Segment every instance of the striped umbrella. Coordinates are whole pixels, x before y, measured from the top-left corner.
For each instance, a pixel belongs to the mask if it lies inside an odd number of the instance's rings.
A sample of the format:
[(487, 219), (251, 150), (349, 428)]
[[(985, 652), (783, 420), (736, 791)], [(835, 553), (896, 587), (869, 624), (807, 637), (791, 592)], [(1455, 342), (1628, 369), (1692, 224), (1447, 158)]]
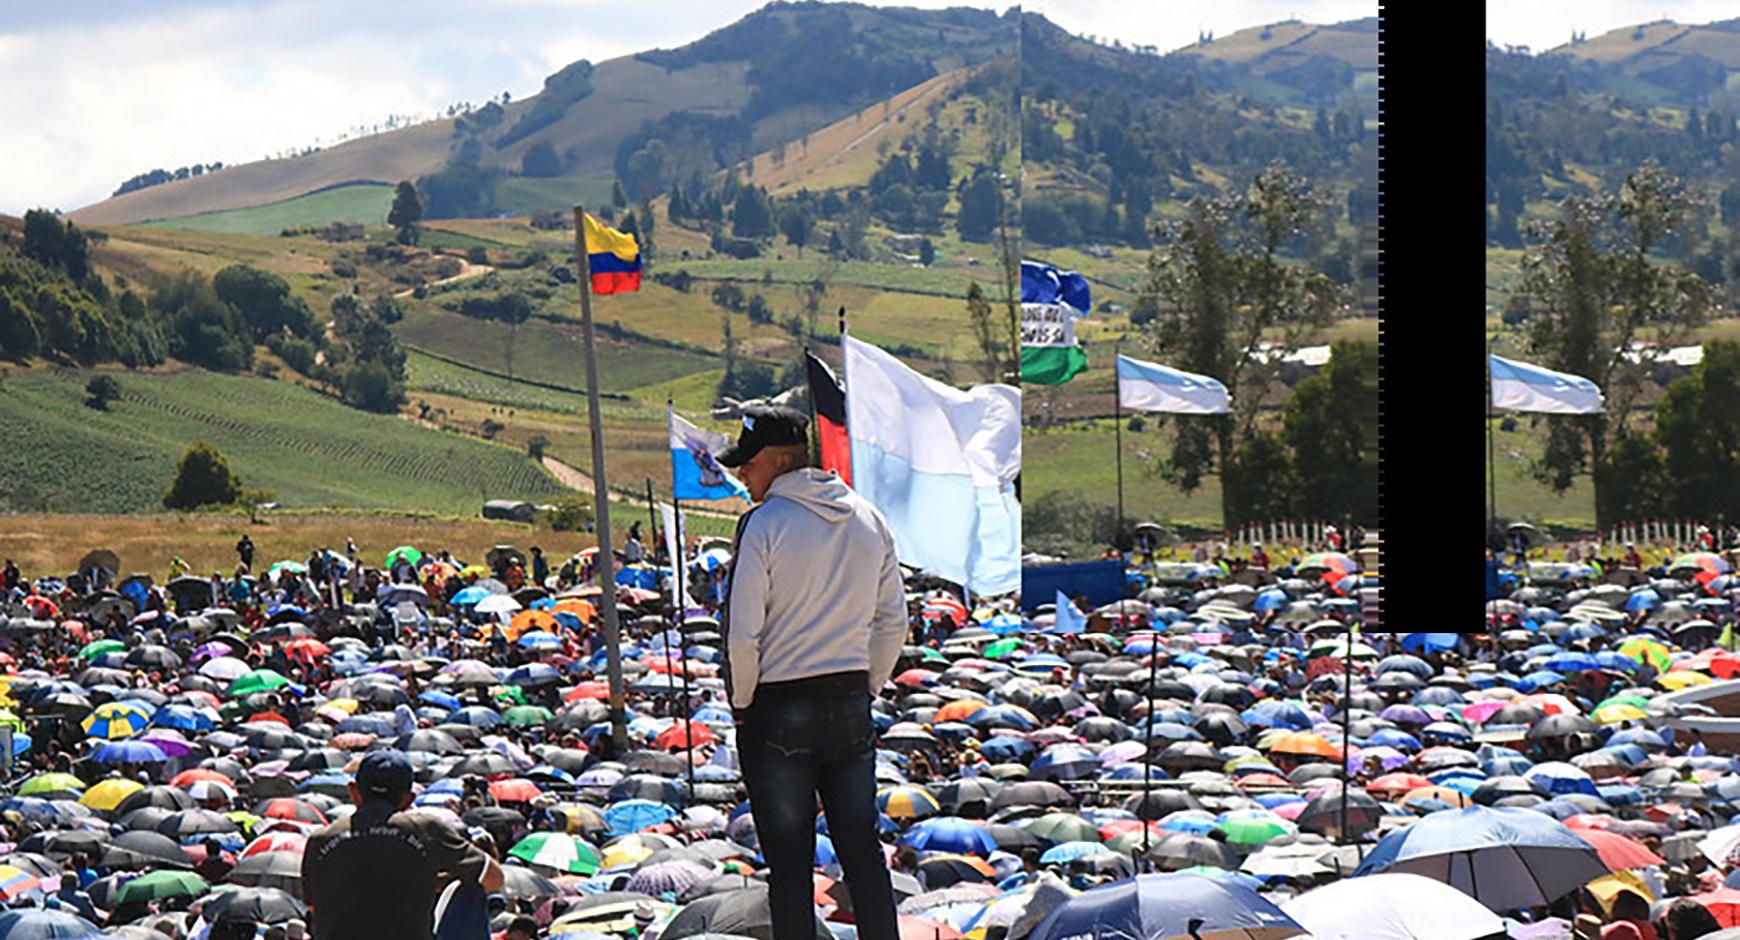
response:
[(912, 785), (900, 785), (881, 788), (876, 795), (877, 806), (886, 815), (894, 819), (905, 820), (929, 817), (941, 811), (940, 803), (926, 788)]
[(509, 854), (530, 864), (543, 866), (574, 874), (593, 875), (599, 870), (602, 859), (597, 849), (583, 840), (567, 833), (537, 832), (527, 836), (509, 849)]
[(133, 736), (143, 730), (150, 721), (150, 716), (141, 706), (126, 702), (110, 702), (97, 707), (81, 724), (88, 736), (110, 740), (116, 740)]
[(18, 897), (24, 893), (37, 888), (39, 884), (38, 879), (23, 869), (10, 865), (0, 865), (0, 899), (9, 901)]

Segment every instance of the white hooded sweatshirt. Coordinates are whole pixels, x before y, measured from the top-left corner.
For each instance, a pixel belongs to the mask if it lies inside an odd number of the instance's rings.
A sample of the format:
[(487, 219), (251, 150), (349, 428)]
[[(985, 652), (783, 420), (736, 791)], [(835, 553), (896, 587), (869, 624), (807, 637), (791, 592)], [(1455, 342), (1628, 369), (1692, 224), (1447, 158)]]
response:
[(893, 535), (881, 513), (832, 472), (810, 468), (784, 473), (772, 482), (763, 501), (743, 520), (732, 564), (726, 639), (732, 706), (742, 709), (752, 705), (757, 685), (849, 671), (867, 671), (872, 695), (889, 681), (909, 632), (904, 592)]

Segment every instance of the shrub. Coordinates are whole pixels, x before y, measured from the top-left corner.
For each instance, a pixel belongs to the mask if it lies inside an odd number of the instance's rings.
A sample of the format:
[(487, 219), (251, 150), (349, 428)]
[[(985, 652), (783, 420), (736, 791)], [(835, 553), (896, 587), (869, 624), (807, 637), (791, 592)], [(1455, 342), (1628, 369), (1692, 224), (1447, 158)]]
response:
[(193, 509), (206, 505), (219, 504), (226, 505), (233, 504), (240, 494), (241, 480), (229, 468), (225, 459), (211, 443), (202, 441), (191, 446), (184, 452), (170, 488), (163, 498), (163, 505), (170, 509)]
[(85, 403), (89, 407), (97, 410), (106, 411), (110, 402), (120, 395), (120, 387), (118, 381), (111, 376), (102, 375), (93, 378), (87, 383), (86, 388), (87, 397)]
[(594, 522), (594, 512), (590, 501), (583, 497), (576, 496), (557, 501), (553, 510), (548, 513), (547, 520), (554, 531), (579, 531), (589, 528)]

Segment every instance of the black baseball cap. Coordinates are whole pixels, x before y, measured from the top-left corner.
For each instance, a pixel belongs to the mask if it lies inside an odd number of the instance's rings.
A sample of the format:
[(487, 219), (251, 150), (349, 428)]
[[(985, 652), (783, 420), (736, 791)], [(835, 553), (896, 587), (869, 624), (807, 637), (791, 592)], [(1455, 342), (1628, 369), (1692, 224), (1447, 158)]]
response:
[(395, 749), (383, 749), (370, 752), (362, 759), (357, 772), (355, 782), (366, 797), (396, 803), (412, 786), (414, 769), (406, 754)]
[(742, 427), (736, 442), (715, 458), (721, 465), (734, 468), (740, 466), (767, 446), (808, 445), (807, 429), (808, 417), (795, 409), (779, 406), (750, 406), (743, 410)]

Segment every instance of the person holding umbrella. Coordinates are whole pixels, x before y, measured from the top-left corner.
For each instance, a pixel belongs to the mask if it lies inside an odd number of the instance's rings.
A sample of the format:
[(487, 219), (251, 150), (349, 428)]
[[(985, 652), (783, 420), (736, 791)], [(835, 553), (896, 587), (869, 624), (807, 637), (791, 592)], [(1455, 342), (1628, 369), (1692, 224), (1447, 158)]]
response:
[(877, 835), (874, 730), (869, 707), (874, 693), (890, 680), (908, 633), (907, 607), (892, 532), (883, 516), (832, 472), (810, 468), (806, 416), (788, 407), (746, 407), (738, 440), (716, 459), (737, 471), (756, 505), (738, 521), (726, 600), (724, 676), (734, 713), (740, 761), (763, 854), (768, 864), (772, 930), (775, 940), (811, 940), (814, 928), (812, 867), (815, 849), (816, 796), (819, 791), (834, 846), (850, 890), (858, 936), (864, 940), (895, 940), (899, 935), (890, 880)]

